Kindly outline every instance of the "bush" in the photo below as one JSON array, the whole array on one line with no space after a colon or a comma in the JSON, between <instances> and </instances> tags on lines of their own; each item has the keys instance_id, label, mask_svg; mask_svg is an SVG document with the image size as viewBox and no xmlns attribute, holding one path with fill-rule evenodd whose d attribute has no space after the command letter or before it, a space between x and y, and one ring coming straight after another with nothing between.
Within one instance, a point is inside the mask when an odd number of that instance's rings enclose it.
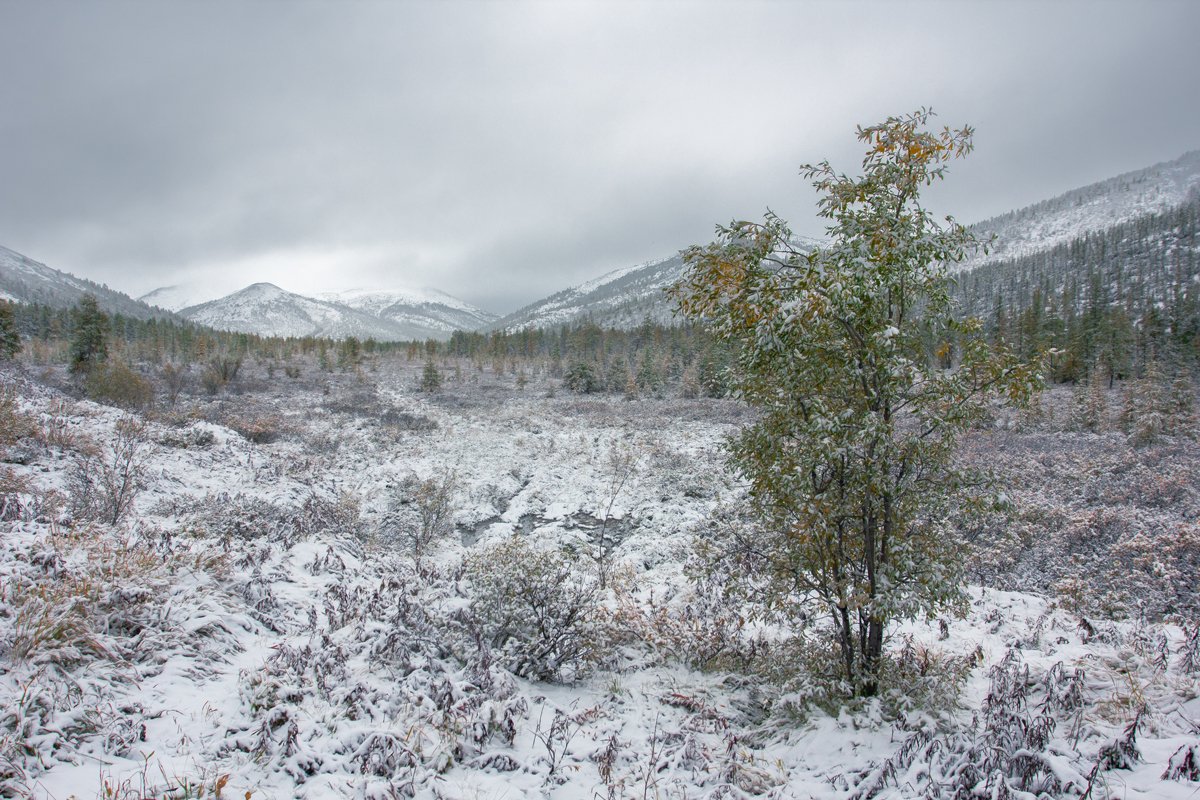
<instances>
[{"instance_id":1,"label":"bush","mask_svg":"<svg viewBox=\"0 0 1200 800\"><path fill-rule=\"evenodd\" d=\"M8 387L0 385L0 455L4 454L4 448L17 443L20 439L33 435L36 431L36 426L31 416L23 412L18 405L16 392Z\"/></svg>"},{"instance_id":2,"label":"bush","mask_svg":"<svg viewBox=\"0 0 1200 800\"><path fill-rule=\"evenodd\" d=\"M129 513L137 496L144 487L146 433L144 424L131 417L117 423L114 441L109 453L103 456L95 453L81 453L68 477L68 488L72 513L78 519L98 520L116 525Z\"/></svg>"},{"instance_id":3,"label":"bush","mask_svg":"<svg viewBox=\"0 0 1200 800\"><path fill-rule=\"evenodd\" d=\"M483 637L495 651L498 661L517 675L539 680L569 680L580 676L593 666L605 650L608 637L597 606L598 590L593 582L576 571L567 555L559 550L534 546L522 538L514 538L476 554L467 561L465 574L469 578L473 610Z\"/></svg>"},{"instance_id":4,"label":"bush","mask_svg":"<svg viewBox=\"0 0 1200 800\"><path fill-rule=\"evenodd\" d=\"M224 356L211 359L203 374L201 380L205 390L213 396L230 384L236 379L242 363L242 357Z\"/></svg>"},{"instance_id":5,"label":"bush","mask_svg":"<svg viewBox=\"0 0 1200 800\"><path fill-rule=\"evenodd\" d=\"M290 547L302 539L317 533L358 539L362 534L359 502L353 495L344 494L330 500L311 494L299 507L289 507L248 495L220 493L206 495L201 498L166 503L155 509L159 513L184 517L189 528L196 532L220 538L225 545L237 540L246 541L261 540L280 543L285 547Z\"/></svg>"},{"instance_id":6,"label":"bush","mask_svg":"<svg viewBox=\"0 0 1200 800\"><path fill-rule=\"evenodd\" d=\"M249 441L259 444L265 444L274 442L280 439L288 428L280 416L273 414L263 414L263 415L234 418L226 420L226 425Z\"/></svg>"},{"instance_id":7,"label":"bush","mask_svg":"<svg viewBox=\"0 0 1200 800\"><path fill-rule=\"evenodd\" d=\"M393 499L383 526L386 538L400 545L410 552L415 561L419 562L429 547L435 542L448 536L452 530L453 500L457 488L457 476L451 472L433 478L419 479L414 475L402 482L397 496Z\"/></svg>"},{"instance_id":8,"label":"bush","mask_svg":"<svg viewBox=\"0 0 1200 800\"><path fill-rule=\"evenodd\" d=\"M388 408L381 413L379 419L383 426L401 431L428 431L435 430L438 426L436 421L424 415L410 413L394 408Z\"/></svg>"},{"instance_id":9,"label":"bush","mask_svg":"<svg viewBox=\"0 0 1200 800\"><path fill-rule=\"evenodd\" d=\"M141 409L151 404L154 396L153 384L122 361L114 359L97 365L88 371L84 384L87 395L95 400L127 409Z\"/></svg>"},{"instance_id":10,"label":"bush","mask_svg":"<svg viewBox=\"0 0 1200 800\"><path fill-rule=\"evenodd\" d=\"M188 383L188 366L168 362L160 368L160 378L163 384L168 404L173 407L176 403L179 396Z\"/></svg>"}]
</instances>

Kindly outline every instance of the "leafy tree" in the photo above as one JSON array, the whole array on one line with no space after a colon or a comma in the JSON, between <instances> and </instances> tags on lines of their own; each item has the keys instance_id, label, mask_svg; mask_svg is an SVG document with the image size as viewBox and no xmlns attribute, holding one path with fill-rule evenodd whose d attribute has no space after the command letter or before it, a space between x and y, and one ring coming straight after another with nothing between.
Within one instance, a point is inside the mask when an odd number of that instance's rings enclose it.
<instances>
[{"instance_id":1,"label":"leafy tree","mask_svg":"<svg viewBox=\"0 0 1200 800\"><path fill-rule=\"evenodd\" d=\"M19 352L21 347L20 338L11 304L5 301L0 301L0 360L11 359Z\"/></svg>"},{"instance_id":2,"label":"leafy tree","mask_svg":"<svg viewBox=\"0 0 1200 800\"><path fill-rule=\"evenodd\" d=\"M954 319L945 264L963 259L975 243L971 233L950 218L940 224L919 204L920 189L943 177L947 162L972 150L972 129L928 131L928 110L857 129L866 150L861 178L839 174L825 161L802 169L821 195L818 212L829 221L830 244L806 253L795 249L787 223L770 213L762 223L738 222L718 229L718 241L686 251L690 271L673 291L687 317L707 322L716 337L734 345L737 362L729 377L739 395L761 409L760 419L730 441L732 464L747 477L766 540L753 547L748 562L771 607L797 612L815 598L837 637L838 667L849 693L871 695L878 691L887 623L956 608L963 602L961 544L949 522L950 515L985 503L978 478L958 471L951 462L957 436L983 415L989 399L1000 393L1014 402L1026 402L1040 381L1035 369L1001 346L988 347L977 320ZM957 333L961 351L956 369L943 369L920 345L926 325Z\"/></svg>"},{"instance_id":3,"label":"leafy tree","mask_svg":"<svg viewBox=\"0 0 1200 800\"><path fill-rule=\"evenodd\" d=\"M108 356L108 343L109 317L101 310L95 297L89 294L82 297L74 310L74 328L70 350L70 370L75 373L86 373L99 364L105 362Z\"/></svg>"}]
</instances>

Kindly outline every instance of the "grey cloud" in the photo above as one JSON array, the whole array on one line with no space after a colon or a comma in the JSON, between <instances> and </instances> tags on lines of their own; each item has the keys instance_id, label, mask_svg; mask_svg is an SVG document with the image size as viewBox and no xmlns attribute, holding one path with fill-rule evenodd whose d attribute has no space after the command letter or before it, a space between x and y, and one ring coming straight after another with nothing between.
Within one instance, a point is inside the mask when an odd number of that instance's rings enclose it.
<instances>
[{"instance_id":1,"label":"grey cloud","mask_svg":"<svg viewBox=\"0 0 1200 800\"><path fill-rule=\"evenodd\" d=\"M304 262L304 269L277 268L293 291L327 288L335 281L431 285L502 312L612 268L657 258L710 236L714 224L775 209L810 236L822 230L798 164L827 157L848 171L857 165L853 126L929 104L946 124L975 123L979 148L930 199L968 222L1200 146L1200 112L1190 100L1200 60L1191 39L1200 15L1195 3L814 3L634 2L418 3L22 3L0 2L0 242L29 256L136 293L197 273L234 284L268 277L242 274L249 264Z\"/></svg>"}]
</instances>

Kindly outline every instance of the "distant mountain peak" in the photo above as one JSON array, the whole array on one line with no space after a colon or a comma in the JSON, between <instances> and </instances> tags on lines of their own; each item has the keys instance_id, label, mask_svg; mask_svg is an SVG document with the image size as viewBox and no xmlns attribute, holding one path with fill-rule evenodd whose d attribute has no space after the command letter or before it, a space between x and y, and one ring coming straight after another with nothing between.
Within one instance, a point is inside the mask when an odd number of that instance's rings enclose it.
<instances>
[{"instance_id":1,"label":"distant mountain peak","mask_svg":"<svg viewBox=\"0 0 1200 800\"><path fill-rule=\"evenodd\" d=\"M269 282L258 282L223 297L182 309L181 314L196 322L216 328L263 335L373 338L380 341L447 339L454 330L475 330L496 317L437 290L424 290L420 292L359 289L326 293L316 298L290 292Z\"/></svg>"},{"instance_id":2,"label":"distant mountain peak","mask_svg":"<svg viewBox=\"0 0 1200 800\"><path fill-rule=\"evenodd\" d=\"M529 327L553 327L588 319L600 325L621 328L635 327L648 319L661 324L672 324L675 320L674 309L666 295L666 289L680 280L688 269L681 252L671 256L631 267L614 269L596 278L559 291L494 322L490 328L514 331ZM790 242L798 251L808 251L820 244L820 240L796 236Z\"/></svg>"}]
</instances>

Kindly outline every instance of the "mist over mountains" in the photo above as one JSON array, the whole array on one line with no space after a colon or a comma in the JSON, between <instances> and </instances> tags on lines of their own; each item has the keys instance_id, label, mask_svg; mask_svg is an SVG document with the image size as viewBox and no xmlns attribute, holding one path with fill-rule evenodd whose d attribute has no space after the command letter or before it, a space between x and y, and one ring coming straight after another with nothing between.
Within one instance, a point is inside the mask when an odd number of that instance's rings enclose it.
<instances>
[{"instance_id":1,"label":"mist over mountains","mask_svg":"<svg viewBox=\"0 0 1200 800\"><path fill-rule=\"evenodd\" d=\"M206 297L201 286L167 285L137 298L52 268L0 246L0 298L61 308L73 306L85 293L95 294L105 310L140 319L177 318L218 329L263 335L374 339L380 341L447 339L453 331L518 330L525 327L555 327L587 320L605 327L630 328L648 320L671 325L675 314L663 291L681 277L687 267L679 253L635 266L615 269L592 280L553 293L503 317L436 290L358 288L307 296L267 283L255 283L221 298ZM1175 160L1119 175L970 226L990 246L958 266L963 273L1052 250L1086 236L1115 228L1132 220L1177 209L1200 194L1200 151L1190 152ZM816 240L803 240L800 247L820 245Z\"/></svg>"}]
</instances>

